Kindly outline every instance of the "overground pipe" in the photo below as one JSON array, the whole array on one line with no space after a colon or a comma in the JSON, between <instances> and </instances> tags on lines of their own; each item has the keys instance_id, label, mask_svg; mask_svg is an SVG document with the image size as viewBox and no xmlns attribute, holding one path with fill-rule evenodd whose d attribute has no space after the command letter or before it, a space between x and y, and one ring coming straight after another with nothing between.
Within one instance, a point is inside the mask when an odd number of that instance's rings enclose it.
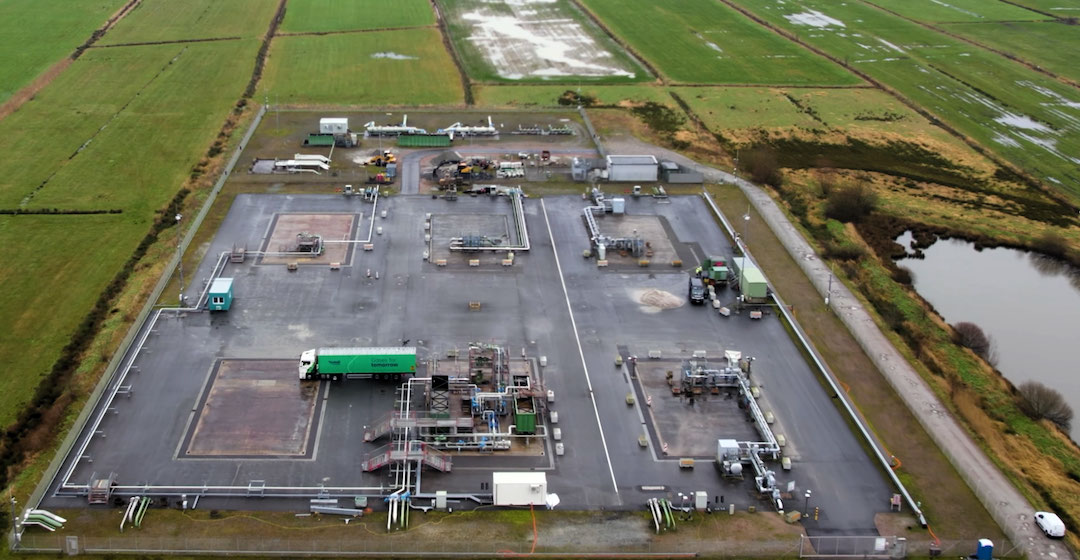
<instances>
[{"instance_id":1,"label":"overground pipe","mask_svg":"<svg viewBox=\"0 0 1080 560\"><path fill-rule=\"evenodd\" d=\"M798 339L828 383L830 388L837 397L882 466L886 473L900 491L911 509L917 516L922 527L926 527L928 523L922 510L891 467L891 463L884 455L860 417L855 411L846 392L840 389L832 373L811 344L779 295L772 288L771 296L787 321ZM716 215L731 238L735 240L736 245L749 260L756 265L756 261L746 248L741 237L737 235L732 225L720 211L710 195L703 191L702 196Z\"/></svg>"}]
</instances>

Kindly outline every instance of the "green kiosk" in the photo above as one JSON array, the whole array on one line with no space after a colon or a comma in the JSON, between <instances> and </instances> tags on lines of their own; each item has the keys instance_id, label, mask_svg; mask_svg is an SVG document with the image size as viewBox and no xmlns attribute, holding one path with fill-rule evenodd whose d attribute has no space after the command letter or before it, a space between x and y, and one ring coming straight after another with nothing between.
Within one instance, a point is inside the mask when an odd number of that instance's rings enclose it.
<instances>
[{"instance_id":1,"label":"green kiosk","mask_svg":"<svg viewBox=\"0 0 1080 560\"><path fill-rule=\"evenodd\" d=\"M233 278L217 278L212 282L208 296L208 305L210 311L228 311L233 300Z\"/></svg>"}]
</instances>

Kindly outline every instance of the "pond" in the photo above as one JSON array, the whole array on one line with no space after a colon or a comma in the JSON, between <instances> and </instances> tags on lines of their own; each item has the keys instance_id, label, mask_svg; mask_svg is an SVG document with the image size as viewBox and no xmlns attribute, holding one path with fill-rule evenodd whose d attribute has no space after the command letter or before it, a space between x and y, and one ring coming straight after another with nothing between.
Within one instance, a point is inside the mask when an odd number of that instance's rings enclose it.
<instances>
[{"instance_id":1,"label":"pond","mask_svg":"<svg viewBox=\"0 0 1080 560\"><path fill-rule=\"evenodd\" d=\"M975 323L993 338L998 360L998 369L1016 385L1032 379L1060 391L1080 419L1080 362L1074 352L1080 344L1080 271L1041 255L1003 248L976 250L974 244L960 240L940 240L924 250L925 259L901 259L898 264L912 271L914 288L950 324L965 321ZM913 234L907 232L896 240L912 255Z\"/></svg>"}]
</instances>

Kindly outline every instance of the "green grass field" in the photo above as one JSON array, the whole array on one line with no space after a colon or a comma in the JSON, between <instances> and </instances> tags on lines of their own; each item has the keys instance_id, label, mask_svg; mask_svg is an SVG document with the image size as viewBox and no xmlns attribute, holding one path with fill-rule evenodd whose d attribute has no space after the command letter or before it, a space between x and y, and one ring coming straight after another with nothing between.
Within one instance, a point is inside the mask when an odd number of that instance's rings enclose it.
<instances>
[{"instance_id":1,"label":"green grass field","mask_svg":"<svg viewBox=\"0 0 1080 560\"><path fill-rule=\"evenodd\" d=\"M673 88L710 129L716 131L760 128L771 129L801 129L807 131L839 131L871 134L893 134L908 137L924 136L945 142L957 143L954 138L886 93L876 89L797 89L725 87L677 87Z\"/></svg>"},{"instance_id":2,"label":"green grass field","mask_svg":"<svg viewBox=\"0 0 1080 560\"><path fill-rule=\"evenodd\" d=\"M772 33L733 10L713 0L674 0L659 3L648 0L583 0L584 4L604 21L612 30L672 81L686 83L761 84L812 84L845 85L861 83L859 79L839 66Z\"/></svg>"},{"instance_id":3,"label":"green grass field","mask_svg":"<svg viewBox=\"0 0 1080 560\"><path fill-rule=\"evenodd\" d=\"M1045 20L1046 17L1033 11L999 1L973 0L948 0L947 2L930 0L870 0L871 4L877 5L918 21L933 22L981 22L1006 21Z\"/></svg>"},{"instance_id":4,"label":"green grass field","mask_svg":"<svg viewBox=\"0 0 1080 560\"><path fill-rule=\"evenodd\" d=\"M273 103L290 104L380 105L450 105L464 103L464 94L458 73L435 28L319 36L293 36L276 38L272 45L258 96L268 94ZM380 56L390 52L394 57Z\"/></svg>"},{"instance_id":5,"label":"green grass field","mask_svg":"<svg viewBox=\"0 0 1080 560\"><path fill-rule=\"evenodd\" d=\"M429 0L395 0L391 5L384 0L305 0L301 2L292 2L288 6L281 31L286 33L361 30L418 26L432 25L436 22Z\"/></svg>"},{"instance_id":6,"label":"green grass field","mask_svg":"<svg viewBox=\"0 0 1080 560\"><path fill-rule=\"evenodd\" d=\"M485 0L438 0L455 49L471 79L481 82L508 83L537 82L626 84L653 80L652 75L569 0L555 0L527 4L492 2Z\"/></svg>"},{"instance_id":7,"label":"green grass field","mask_svg":"<svg viewBox=\"0 0 1080 560\"><path fill-rule=\"evenodd\" d=\"M1008 22L1004 23L970 24L948 24L944 26L948 31L992 47L1038 65L1059 75L1080 82L1080 68L1076 63L1075 53L1080 37L1080 29L1057 22Z\"/></svg>"},{"instance_id":8,"label":"green grass field","mask_svg":"<svg viewBox=\"0 0 1080 560\"><path fill-rule=\"evenodd\" d=\"M93 31L105 23L111 15L124 5L124 0L92 0L88 1L44 3L37 0L5 0L0 3L0 104L50 66L68 55L89 38Z\"/></svg>"},{"instance_id":9,"label":"green grass field","mask_svg":"<svg viewBox=\"0 0 1080 560\"><path fill-rule=\"evenodd\" d=\"M861 3L836 3L825 0L806 0L797 7L779 0L741 0L743 4L760 16L890 86L975 140L1046 182L1080 200L1080 187L1080 95L1076 91L1004 57L967 44ZM798 21L812 10L843 24L812 25ZM858 33L849 28L858 24Z\"/></svg>"},{"instance_id":10,"label":"green grass field","mask_svg":"<svg viewBox=\"0 0 1080 560\"><path fill-rule=\"evenodd\" d=\"M1010 0L1014 3L1035 10L1062 18L1073 17L1080 17L1080 6L1073 0Z\"/></svg>"},{"instance_id":11,"label":"green grass field","mask_svg":"<svg viewBox=\"0 0 1080 560\"><path fill-rule=\"evenodd\" d=\"M7 426L33 395L34 389L52 366L77 325L91 308L105 285L112 279L148 228L146 218L134 220L128 215L88 216L0 216L0 259L18 265L0 267L0 280L5 287L0 303L0 314L5 320L5 335L0 341L0 358L9 364L3 377L4 390L0 396L0 424Z\"/></svg>"},{"instance_id":12,"label":"green grass field","mask_svg":"<svg viewBox=\"0 0 1080 560\"><path fill-rule=\"evenodd\" d=\"M477 106L508 107L557 106L559 98L567 91L579 92L584 96L590 96L596 99L598 104L611 105L626 101L631 102L653 101L672 105L672 100L664 87L648 85L606 85L589 84L580 86L572 85L482 85L472 88Z\"/></svg>"},{"instance_id":13,"label":"green grass field","mask_svg":"<svg viewBox=\"0 0 1080 560\"><path fill-rule=\"evenodd\" d=\"M231 107L247 83L258 44L256 40L192 44L92 49L65 71L32 102L0 122L0 147L10 156L0 162L0 207L12 208L26 201L25 208L122 209L122 214L86 216L20 216L0 218L0 258L17 265L0 269L6 292L0 303L0 314L8 319L9 336L0 338L0 359L20 375L5 377L5 396L0 399L0 425L7 425L53 363L77 324L149 229L155 212L171 199L215 137Z\"/></svg>"},{"instance_id":14,"label":"green grass field","mask_svg":"<svg viewBox=\"0 0 1080 560\"><path fill-rule=\"evenodd\" d=\"M276 0L185 0L178 2L167 0L143 0L132 12L127 15L102 39L100 44L110 44L169 41L226 37L260 37L265 33L278 4Z\"/></svg>"}]
</instances>

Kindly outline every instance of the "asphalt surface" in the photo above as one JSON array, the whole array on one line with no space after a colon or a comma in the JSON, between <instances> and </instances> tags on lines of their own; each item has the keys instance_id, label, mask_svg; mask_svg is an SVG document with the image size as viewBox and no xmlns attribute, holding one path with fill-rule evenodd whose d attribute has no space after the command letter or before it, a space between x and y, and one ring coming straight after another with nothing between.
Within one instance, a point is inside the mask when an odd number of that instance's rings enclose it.
<instances>
[{"instance_id":1,"label":"asphalt surface","mask_svg":"<svg viewBox=\"0 0 1080 560\"><path fill-rule=\"evenodd\" d=\"M1048 539L1035 524L1032 517L1035 510L1005 476L995 466L906 360L884 335L849 289L841 283L833 282L831 288L832 306L867 354L905 402L1003 529L1007 536L1031 558L1059 559L1076 557L1061 542ZM674 152L632 140L621 142L621 148L636 153L651 154L680 163L704 174L707 182L737 184L767 223L824 298L829 290L830 271L799 231L792 225L785 214L761 188L724 171L702 165Z\"/></svg>"},{"instance_id":2,"label":"asphalt surface","mask_svg":"<svg viewBox=\"0 0 1080 560\"><path fill-rule=\"evenodd\" d=\"M555 393L566 454L557 458L549 451L542 456L456 456L452 474L422 471L422 490L481 496L493 470L543 470L549 472L549 491L558 493L567 509L640 509L646 498L705 490L716 504L770 508L748 481L724 482L706 458L693 469L679 469L677 458L638 446L638 436L650 427L640 401L629 407L624 396L632 389L627 369L613 366L619 350L642 357L655 348L674 359L705 349L712 357L730 348L755 357L754 380L763 388L762 406L777 415L774 430L785 435L795 468L786 472L773 463L781 489L793 480L796 498L786 508L803 509L802 491L811 489L821 514L807 529L818 534L875 534L873 515L886 510L891 490L775 316L756 322L743 315L723 318L709 308L687 305L660 311L637 301L640 291L655 288L685 299L688 272L665 263L599 269L581 254L589 245L579 196L549 197L524 203L533 250L518 254L514 267L438 267L423 261L425 213L511 213L506 198L462 196L456 203L422 196L398 196L378 201L388 218L375 218L374 252L356 250L350 265L337 270L311 264L291 273L282 265L229 264L222 276L235 278L234 308L226 313L163 313L156 324L143 326L148 338L124 384L132 395L117 397L82 458L68 457L60 475L73 465L70 484L81 485L112 472L124 486L215 486L303 487L310 498L323 491L334 496L383 495L394 482L387 470L363 474L358 464L386 442L362 443L362 430L391 411L394 386L364 379L323 385L313 457L300 459L190 459L177 457L212 369L220 358L296 359L302 350L319 346L417 346L421 357L438 356L474 341L502 343L513 353L547 357L542 382ZM238 244L261 247L276 212L352 212L362 216L357 235L366 238L373 207L357 197L310 195L239 195L187 289L190 297L209 278L218 254ZM627 212L663 216L678 254L692 260L708 254L731 255L730 245L699 197L673 197L665 203L649 198L627 200ZM307 500L239 497L207 499L204 507L305 509ZM699 444L747 431L719 425L701 431ZM86 498L57 496L55 482L43 507L75 507ZM482 311L469 311L469 301L482 301Z\"/></svg>"}]
</instances>

